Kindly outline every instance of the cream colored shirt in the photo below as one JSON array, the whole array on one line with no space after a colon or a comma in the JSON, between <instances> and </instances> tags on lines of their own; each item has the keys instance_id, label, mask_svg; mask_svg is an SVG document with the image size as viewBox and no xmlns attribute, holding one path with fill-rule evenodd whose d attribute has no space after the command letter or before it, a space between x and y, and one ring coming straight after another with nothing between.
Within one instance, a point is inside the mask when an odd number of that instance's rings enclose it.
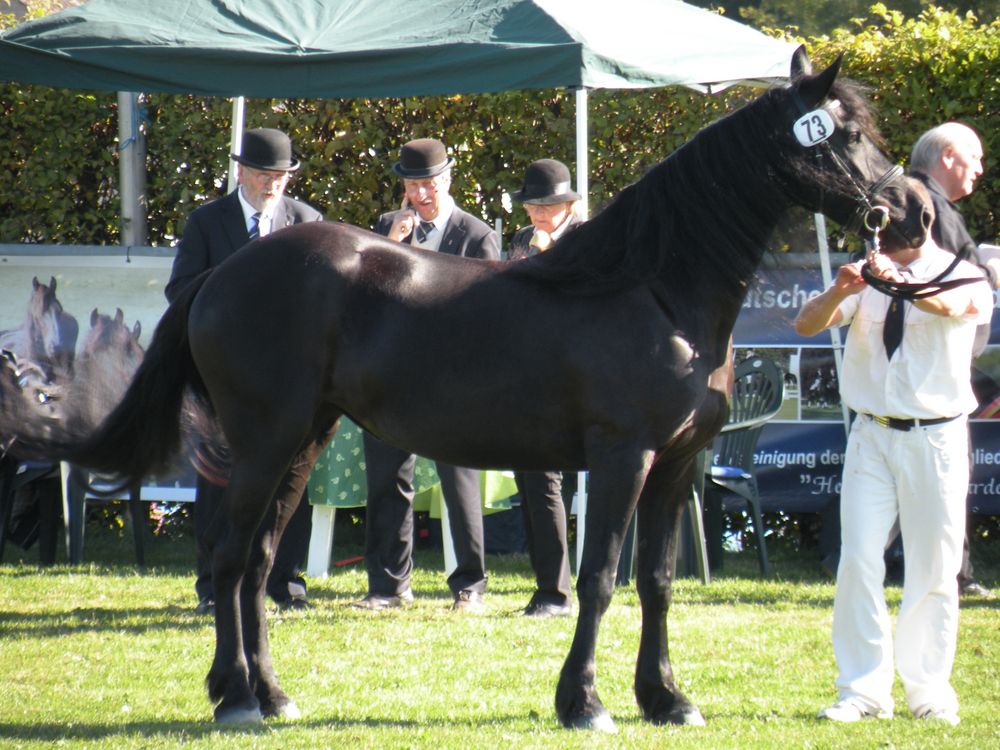
<instances>
[{"instance_id":1,"label":"cream colored shirt","mask_svg":"<svg viewBox=\"0 0 1000 750\"><path fill-rule=\"evenodd\" d=\"M845 351L840 391L843 400L853 411L886 417L927 419L971 413L978 405L972 389L970 373L973 345L977 325L989 322L993 312L993 295L988 283L983 281L958 288L969 293L978 313L954 318L927 313L907 302L902 344L888 361L882 339L883 326L891 298L872 288L846 298L840 305L844 324L850 323ZM929 248L906 269L915 281L928 281L944 271L955 257L940 248ZM981 270L963 260L946 278L983 278Z\"/></svg>"}]
</instances>

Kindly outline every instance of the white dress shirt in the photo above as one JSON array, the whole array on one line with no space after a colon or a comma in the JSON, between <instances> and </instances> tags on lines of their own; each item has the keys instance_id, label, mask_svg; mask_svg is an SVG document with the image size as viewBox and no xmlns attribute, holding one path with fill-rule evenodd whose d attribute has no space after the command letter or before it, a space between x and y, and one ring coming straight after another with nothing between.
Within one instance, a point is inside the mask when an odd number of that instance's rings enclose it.
<instances>
[{"instance_id":1,"label":"white dress shirt","mask_svg":"<svg viewBox=\"0 0 1000 750\"><path fill-rule=\"evenodd\" d=\"M971 355L977 325L989 322L993 312L993 296L988 284L984 282L957 288L968 293L977 310L975 314L952 318L925 312L907 302L903 341L890 360L886 358L882 336L883 326L891 298L870 287L844 300L840 306L844 324L850 323L840 387L843 400L853 411L885 417L928 419L971 413L977 405L970 378ZM927 281L942 273L955 258L951 253L935 247L925 249L923 255L912 262L907 269L914 281ZM946 278L983 278L980 269L962 260Z\"/></svg>"}]
</instances>

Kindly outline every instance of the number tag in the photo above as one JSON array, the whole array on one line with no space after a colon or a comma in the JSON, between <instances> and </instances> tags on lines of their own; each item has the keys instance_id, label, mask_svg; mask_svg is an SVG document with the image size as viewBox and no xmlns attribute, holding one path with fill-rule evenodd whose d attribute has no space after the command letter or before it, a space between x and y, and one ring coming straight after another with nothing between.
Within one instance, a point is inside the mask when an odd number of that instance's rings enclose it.
<instances>
[{"instance_id":1,"label":"number tag","mask_svg":"<svg viewBox=\"0 0 1000 750\"><path fill-rule=\"evenodd\" d=\"M802 116L794 124L793 131L798 141L802 146L809 147L819 144L831 137L835 130L835 125L829 112L824 109L817 109Z\"/></svg>"}]
</instances>

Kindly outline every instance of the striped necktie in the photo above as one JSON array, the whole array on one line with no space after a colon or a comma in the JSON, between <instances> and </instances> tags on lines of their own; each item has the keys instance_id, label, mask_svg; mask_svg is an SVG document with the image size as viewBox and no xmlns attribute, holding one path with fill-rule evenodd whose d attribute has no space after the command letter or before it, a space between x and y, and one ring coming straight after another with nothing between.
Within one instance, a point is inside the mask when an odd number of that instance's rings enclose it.
<instances>
[{"instance_id":1,"label":"striped necktie","mask_svg":"<svg viewBox=\"0 0 1000 750\"><path fill-rule=\"evenodd\" d=\"M260 237L260 227L259 225L261 213L256 211L251 218L251 224L249 232L249 240L252 241Z\"/></svg>"},{"instance_id":2,"label":"striped necktie","mask_svg":"<svg viewBox=\"0 0 1000 750\"><path fill-rule=\"evenodd\" d=\"M418 243L423 244L427 241L428 235L433 231L435 227L434 223L421 220L418 225L415 231L415 238Z\"/></svg>"}]
</instances>

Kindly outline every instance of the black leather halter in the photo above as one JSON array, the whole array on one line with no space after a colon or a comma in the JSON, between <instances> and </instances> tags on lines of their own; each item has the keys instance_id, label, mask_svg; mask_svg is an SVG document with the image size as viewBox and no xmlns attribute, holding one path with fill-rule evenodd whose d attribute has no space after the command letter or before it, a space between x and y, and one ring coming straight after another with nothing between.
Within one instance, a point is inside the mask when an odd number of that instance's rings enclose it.
<instances>
[{"instance_id":1,"label":"black leather halter","mask_svg":"<svg viewBox=\"0 0 1000 750\"><path fill-rule=\"evenodd\" d=\"M857 234L863 225L871 229L871 222L875 220L881 222L881 210L874 205L874 199L890 184L901 177L904 173L903 167L897 164L892 166L869 186L867 187L860 182L846 163L833 149L828 139L812 146L818 162L827 157L852 187L854 191L855 209L843 225L838 245L842 246L847 234ZM799 112L800 117L814 110L808 109L794 86L791 90L791 96Z\"/></svg>"},{"instance_id":2,"label":"black leather halter","mask_svg":"<svg viewBox=\"0 0 1000 750\"><path fill-rule=\"evenodd\" d=\"M855 191L855 209L844 225L837 244L842 246L847 234L857 234L863 225L872 235L872 239L866 241L871 249L878 253L878 235L888 224L888 211L883 207L875 206L873 202L880 192L904 174L903 168L898 164L891 167L868 187L860 183L846 163L833 149L827 139L813 146L818 161L827 156L837 169L847 180ZM943 280L959 263L960 258L956 257L940 275L926 282L895 282L877 277L867 262L861 269L862 276L867 284L886 295L911 301L933 296L951 289L984 280L979 278L966 278ZM794 87L791 94L801 116L810 112Z\"/></svg>"}]
</instances>

